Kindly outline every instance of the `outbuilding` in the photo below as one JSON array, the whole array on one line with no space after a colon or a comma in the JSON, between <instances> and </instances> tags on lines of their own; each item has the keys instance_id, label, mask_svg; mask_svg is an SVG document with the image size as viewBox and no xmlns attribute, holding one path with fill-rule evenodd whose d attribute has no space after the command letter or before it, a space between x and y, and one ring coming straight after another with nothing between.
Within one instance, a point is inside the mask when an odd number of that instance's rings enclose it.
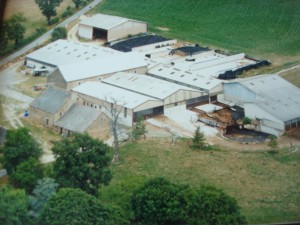
<instances>
[{"instance_id":1,"label":"outbuilding","mask_svg":"<svg viewBox=\"0 0 300 225\"><path fill-rule=\"evenodd\" d=\"M86 19L79 23L79 29L78 33L80 37L85 38L90 40L97 39L103 39L109 42L126 37L129 35L133 35L147 32L147 23L140 21L135 20L116 16L100 14L95 15Z\"/></svg>"}]
</instances>

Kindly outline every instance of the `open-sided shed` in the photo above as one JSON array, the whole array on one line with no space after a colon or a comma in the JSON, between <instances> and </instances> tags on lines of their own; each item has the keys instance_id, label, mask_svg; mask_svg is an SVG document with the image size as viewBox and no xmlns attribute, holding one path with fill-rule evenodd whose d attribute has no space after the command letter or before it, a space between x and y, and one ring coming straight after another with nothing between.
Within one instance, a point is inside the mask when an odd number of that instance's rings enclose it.
<instances>
[{"instance_id":1,"label":"open-sided shed","mask_svg":"<svg viewBox=\"0 0 300 225\"><path fill-rule=\"evenodd\" d=\"M110 42L111 41L123 38L129 35L134 35L139 33L143 33L147 32L147 23L139 21L121 17L101 14L97 14L79 23L79 36L83 38L91 39L104 39Z\"/></svg>"}]
</instances>

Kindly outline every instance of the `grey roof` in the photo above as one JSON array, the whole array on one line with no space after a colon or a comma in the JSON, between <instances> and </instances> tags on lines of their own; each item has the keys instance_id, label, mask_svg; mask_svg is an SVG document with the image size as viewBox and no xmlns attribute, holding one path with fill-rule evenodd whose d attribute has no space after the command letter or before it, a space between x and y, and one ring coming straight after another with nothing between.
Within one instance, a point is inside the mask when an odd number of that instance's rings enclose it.
<instances>
[{"instance_id":1,"label":"grey roof","mask_svg":"<svg viewBox=\"0 0 300 225\"><path fill-rule=\"evenodd\" d=\"M126 18L116 16L101 14L97 14L93 16L86 19L81 22L80 23L80 24L94 27L102 29L107 30L111 29L124 23L130 21L132 21L140 23L146 23L144 22L138 21Z\"/></svg>"},{"instance_id":2,"label":"grey roof","mask_svg":"<svg viewBox=\"0 0 300 225\"><path fill-rule=\"evenodd\" d=\"M71 97L71 93L62 89L61 89L54 87L50 87L46 90L31 103L31 106L47 112L50 113L54 114L58 112L64 104L67 99Z\"/></svg>"},{"instance_id":3,"label":"grey roof","mask_svg":"<svg viewBox=\"0 0 300 225\"><path fill-rule=\"evenodd\" d=\"M101 112L95 109L75 104L71 106L71 107L55 124L56 126L61 127L74 132L83 132L100 116Z\"/></svg>"},{"instance_id":4,"label":"grey roof","mask_svg":"<svg viewBox=\"0 0 300 225\"><path fill-rule=\"evenodd\" d=\"M300 117L300 89L290 83L276 74L269 74L271 75L258 76L241 80L238 82L258 95L262 100L258 100L256 103L257 105L277 118L283 121L288 121Z\"/></svg>"}]
</instances>

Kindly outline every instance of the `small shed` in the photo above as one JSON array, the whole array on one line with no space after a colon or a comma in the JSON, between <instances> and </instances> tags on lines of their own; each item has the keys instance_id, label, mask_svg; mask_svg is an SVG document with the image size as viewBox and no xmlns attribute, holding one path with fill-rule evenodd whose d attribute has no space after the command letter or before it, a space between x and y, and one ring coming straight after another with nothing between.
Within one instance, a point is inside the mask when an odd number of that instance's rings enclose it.
<instances>
[{"instance_id":1,"label":"small shed","mask_svg":"<svg viewBox=\"0 0 300 225\"><path fill-rule=\"evenodd\" d=\"M104 39L109 42L115 40L125 37L129 35L133 35L147 32L147 23L139 21L121 17L101 14L97 14L79 23L79 29L78 33L80 37L92 40L95 39Z\"/></svg>"}]
</instances>

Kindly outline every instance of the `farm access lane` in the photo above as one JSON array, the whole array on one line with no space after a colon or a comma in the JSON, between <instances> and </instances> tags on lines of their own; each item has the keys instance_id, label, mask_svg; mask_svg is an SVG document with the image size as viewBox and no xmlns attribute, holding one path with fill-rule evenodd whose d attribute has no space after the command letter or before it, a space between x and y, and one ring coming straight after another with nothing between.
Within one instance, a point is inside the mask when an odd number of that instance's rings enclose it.
<instances>
[{"instance_id":1,"label":"farm access lane","mask_svg":"<svg viewBox=\"0 0 300 225\"><path fill-rule=\"evenodd\" d=\"M37 39L18 51L9 56L5 58L0 61L0 67L14 59L24 54L28 51L41 44L47 40L51 35L51 34L56 27L63 27L77 18L82 15L89 11L89 10L93 8L98 4L104 0L94 0L93 2L89 4L85 7L76 13L59 24L55 27L46 32L46 33Z\"/></svg>"}]
</instances>

